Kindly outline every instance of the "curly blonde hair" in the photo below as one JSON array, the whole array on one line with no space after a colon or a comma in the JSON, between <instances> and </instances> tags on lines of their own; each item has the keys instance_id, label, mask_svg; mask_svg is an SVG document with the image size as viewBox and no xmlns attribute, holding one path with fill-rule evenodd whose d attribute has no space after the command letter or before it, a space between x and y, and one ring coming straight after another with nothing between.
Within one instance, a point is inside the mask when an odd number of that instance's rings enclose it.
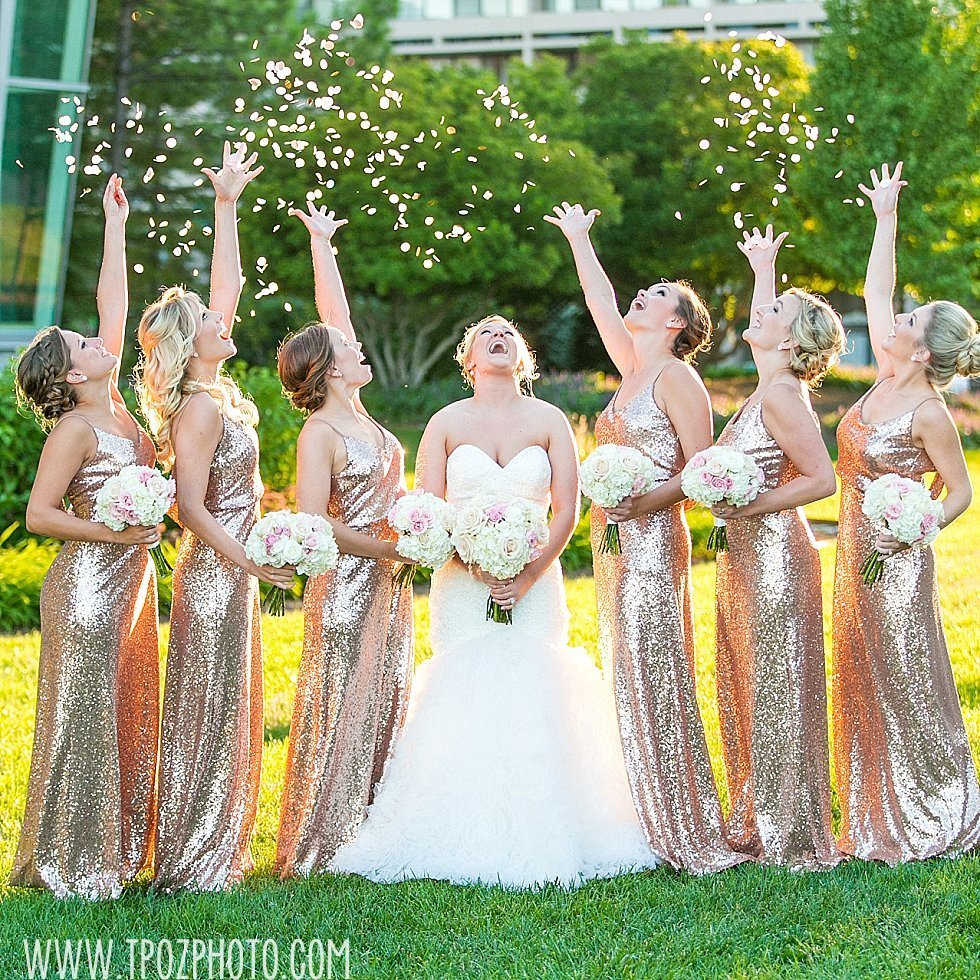
<instances>
[{"instance_id":1,"label":"curly blonde hair","mask_svg":"<svg viewBox=\"0 0 980 980\"><path fill-rule=\"evenodd\" d=\"M953 302L939 300L931 304L931 315L924 329L924 344L931 354L925 368L927 379L939 389L947 388L956 374L967 377L980 375L980 335L977 322L965 308Z\"/></svg>"},{"instance_id":2,"label":"curly blonde hair","mask_svg":"<svg viewBox=\"0 0 980 980\"><path fill-rule=\"evenodd\" d=\"M800 311L790 327L791 335L797 345L791 350L790 369L810 388L818 387L826 374L838 361L845 348L846 336L841 318L826 300L803 289L793 287L786 292L800 299Z\"/></svg>"},{"instance_id":3,"label":"curly blonde hair","mask_svg":"<svg viewBox=\"0 0 980 980\"><path fill-rule=\"evenodd\" d=\"M459 365L464 379L472 388L475 380L473 373L467 366L476 336L482 328L491 324L499 324L513 331L518 341L519 355L514 374L519 383L529 394L533 394L533 381L539 377L534 353L530 349L526 341L514 324L499 314L492 314L469 326L456 349L455 360Z\"/></svg>"},{"instance_id":4,"label":"curly blonde hair","mask_svg":"<svg viewBox=\"0 0 980 980\"><path fill-rule=\"evenodd\" d=\"M75 407L76 399L72 385L65 380L72 369L71 350L61 330L56 326L50 326L36 335L17 360L15 384L18 402L30 408L43 430L48 431L61 416Z\"/></svg>"},{"instance_id":5,"label":"curly blonde hair","mask_svg":"<svg viewBox=\"0 0 980 980\"><path fill-rule=\"evenodd\" d=\"M201 302L199 297L178 285L164 290L160 298L145 309L138 328L138 338L143 357L137 369L136 388L142 411L157 445L158 460L168 469L173 465L172 423L185 397L198 391L207 391L216 402L222 414L231 419L254 426L258 423L258 411L230 376L220 371L213 381L196 381L186 375L193 351Z\"/></svg>"}]
</instances>

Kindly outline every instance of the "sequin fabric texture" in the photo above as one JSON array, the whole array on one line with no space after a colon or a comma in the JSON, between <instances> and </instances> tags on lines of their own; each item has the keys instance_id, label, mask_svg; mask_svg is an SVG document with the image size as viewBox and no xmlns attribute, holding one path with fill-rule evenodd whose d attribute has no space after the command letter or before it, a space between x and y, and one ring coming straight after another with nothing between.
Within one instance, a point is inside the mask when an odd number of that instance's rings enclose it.
<instances>
[{"instance_id":1,"label":"sequin fabric texture","mask_svg":"<svg viewBox=\"0 0 980 980\"><path fill-rule=\"evenodd\" d=\"M728 522L728 549L717 555L716 602L717 626L717 683L723 750L731 807L726 830L732 845L766 863L797 869L819 869L835 865L840 859L831 830L828 730L820 564L808 523L800 510L783 511ZM728 423L717 443L751 454L764 472L763 493L789 482L800 474L766 429L761 401L745 407Z\"/></svg>"},{"instance_id":2,"label":"sequin fabric texture","mask_svg":"<svg viewBox=\"0 0 980 980\"><path fill-rule=\"evenodd\" d=\"M602 553L605 514L597 504L592 504L592 538L601 650L606 670L612 668L620 729L632 795L651 850L675 868L699 874L723 870L747 859L727 846L722 833L722 817L696 696L695 673L695 644L690 577L691 542L681 503L621 525L621 555ZM596 420L598 444L618 444L639 450L655 462L658 482L665 482L681 471L683 459L680 443L668 417L656 403L652 384L617 412L611 404Z\"/></svg>"},{"instance_id":3,"label":"sequin fabric texture","mask_svg":"<svg viewBox=\"0 0 980 980\"><path fill-rule=\"evenodd\" d=\"M185 529L173 574L173 597L162 728L156 889L166 892L181 890L217 891L236 884L252 866L249 844L256 813L263 736L262 669L258 581ZM256 519L262 487L258 469L258 445L254 428L223 416L223 431L211 463L204 506L233 538L244 543Z\"/></svg>"},{"instance_id":4,"label":"sequin fabric texture","mask_svg":"<svg viewBox=\"0 0 980 980\"><path fill-rule=\"evenodd\" d=\"M118 897L124 882L152 863L158 726L158 665L157 598L153 564L145 547L68 540L49 569L40 594L41 644L36 722L26 811L10 885L46 888L61 898L76 896L94 900ZM93 427L98 441L96 457L81 467L66 492L75 517L91 521L97 494L106 480L128 465L153 465L155 455L151 439L140 429L139 442Z\"/></svg>"},{"instance_id":5,"label":"sequin fabric texture","mask_svg":"<svg viewBox=\"0 0 980 980\"><path fill-rule=\"evenodd\" d=\"M926 453L912 442L913 411L876 424L862 421L863 397L843 418L837 430L842 497L833 610L833 656L834 760L842 811L841 849L858 857L893 864L940 855L956 855L980 845L980 788L963 720L942 625L932 547L906 550L887 559L881 579L870 589L862 581L859 568L874 544L877 532L861 510L864 490L872 480L892 472L920 481L935 468Z\"/></svg>"},{"instance_id":6,"label":"sequin fabric texture","mask_svg":"<svg viewBox=\"0 0 980 980\"><path fill-rule=\"evenodd\" d=\"M291 728L275 868L283 876L323 872L339 846L355 838L405 715L413 664L412 591L393 584L394 562L343 554L337 569L309 581L304 599L305 637ZM356 530L387 540L395 537L385 517L403 488L403 450L395 438L385 431L383 448L361 439L344 436L348 464L332 479L328 515Z\"/></svg>"}]
</instances>

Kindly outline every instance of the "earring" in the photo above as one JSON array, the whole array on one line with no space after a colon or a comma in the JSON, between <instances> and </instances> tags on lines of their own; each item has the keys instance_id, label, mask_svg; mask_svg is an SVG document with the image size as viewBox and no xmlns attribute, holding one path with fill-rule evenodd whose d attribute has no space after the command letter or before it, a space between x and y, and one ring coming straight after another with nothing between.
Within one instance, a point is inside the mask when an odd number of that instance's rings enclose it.
<instances>
[{"instance_id":1,"label":"earring","mask_svg":"<svg viewBox=\"0 0 980 980\"><path fill-rule=\"evenodd\" d=\"M199 356L198 352L194 351L191 353L191 357L197 358Z\"/></svg>"}]
</instances>

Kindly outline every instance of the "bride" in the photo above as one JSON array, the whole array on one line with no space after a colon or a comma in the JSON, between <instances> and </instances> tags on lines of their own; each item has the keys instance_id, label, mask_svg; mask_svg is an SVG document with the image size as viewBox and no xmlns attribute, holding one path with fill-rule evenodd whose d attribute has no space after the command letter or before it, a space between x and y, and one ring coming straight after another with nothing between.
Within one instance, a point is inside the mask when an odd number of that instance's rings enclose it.
<instances>
[{"instance_id":1,"label":"bride","mask_svg":"<svg viewBox=\"0 0 980 980\"><path fill-rule=\"evenodd\" d=\"M521 393L522 384L534 378L534 359L520 333L504 318L493 315L468 328L456 357L475 395L441 409L429 422L420 445L417 485L456 504L487 495L521 497L552 511L549 545L513 581L497 581L455 559L434 574L430 596L432 658L418 670L403 730L357 837L337 851L330 870L359 874L381 883L424 877L525 889L555 882L565 886L658 864L647 845L630 795L611 691L584 650L568 647L568 613L558 558L578 521L577 449L567 419L557 408ZM514 611L512 626L486 621L487 589L499 604Z\"/></svg>"}]
</instances>

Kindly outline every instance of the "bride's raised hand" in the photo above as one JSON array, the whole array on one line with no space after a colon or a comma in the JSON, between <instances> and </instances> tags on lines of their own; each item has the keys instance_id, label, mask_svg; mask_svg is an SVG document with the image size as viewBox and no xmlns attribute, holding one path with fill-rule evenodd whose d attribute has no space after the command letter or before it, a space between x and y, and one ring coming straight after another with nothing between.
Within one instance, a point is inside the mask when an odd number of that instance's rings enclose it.
<instances>
[{"instance_id":1,"label":"bride's raised hand","mask_svg":"<svg viewBox=\"0 0 980 980\"><path fill-rule=\"evenodd\" d=\"M595 219L601 213L597 208L586 212L580 204L571 205L567 202L562 202L562 204L553 208L554 215L544 215L544 220L555 225L570 239L577 235L587 235Z\"/></svg>"}]
</instances>

